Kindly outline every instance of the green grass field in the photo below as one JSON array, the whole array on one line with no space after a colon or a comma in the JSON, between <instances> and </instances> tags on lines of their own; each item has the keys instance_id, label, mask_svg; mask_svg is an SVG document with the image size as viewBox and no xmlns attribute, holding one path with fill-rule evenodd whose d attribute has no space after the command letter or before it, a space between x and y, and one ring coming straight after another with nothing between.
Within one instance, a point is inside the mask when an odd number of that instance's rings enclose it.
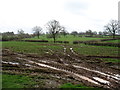
<instances>
[{"instance_id":1,"label":"green grass field","mask_svg":"<svg viewBox=\"0 0 120 90\"><path fill-rule=\"evenodd\" d=\"M71 83L66 83L62 85L58 88L91 88L93 87L88 87L83 85L77 84L79 85L74 85Z\"/></svg>"},{"instance_id":2,"label":"green grass field","mask_svg":"<svg viewBox=\"0 0 120 90\"><path fill-rule=\"evenodd\" d=\"M2 88L33 88L36 82L33 81L32 78L28 77L29 76L18 75L6 74L2 74Z\"/></svg>"},{"instance_id":3,"label":"green grass field","mask_svg":"<svg viewBox=\"0 0 120 90\"><path fill-rule=\"evenodd\" d=\"M64 37L64 36L57 37L56 40L57 41L69 41L71 43L74 41L82 41L95 40L105 39L106 38L102 38L88 37L83 37L75 36L75 37L72 35L68 35ZM48 38L45 36L40 36L39 39L37 37L31 38L27 38L23 40L44 40L53 41L53 38Z\"/></svg>"},{"instance_id":4,"label":"green grass field","mask_svg":"<svg viewBox=\"0 0 120 90\"><path fill-rule=\"evenodd\" d=\"M108 41L104 41L104 42L115 43L120 43L120 40L112 40Z\"/></svg>"},{"instance_id":5,"label":"green grass field","mask_svg":"<svg viewBox=\"0 0 120 90\"><path fill-rule=\"evenodd\" d=\"M64 51L62 46L60 45L65 45L68 51L69 50L70 52L70 47L72 47L75 52L79 54L81 54L87 56L118 56L119 49L118 47L102 46L87 45L83 44L72 44L73 41L78 41L76 40L82 41L95 40L99 40L104 38L96 38L80 37L75 37L70 35L66 37L57 38L57 41L70 41L70 44L61 44L57 43L55 44L52 42L45 43L39 42L32 42L16 41L8 41L0 42L3 49L5 48L9 48L12 51L25 54L27 53L31 53L39 55L44 55L50 49L54 51L54 52L58 52L62 54L63 52ZM3 88L27 88L34 87L34 86L36 83L34 80L27 76L19 75L3 74ZM87 86L79 85L74 85L70 83L66 83L68 84L61 85L60 88L88 88ZM115 63L120 62L120 60L118 61L118 59L104 58L100 59L105 62L117 62ZM47 39L46 37L42 36L41 35L40 40L46 40L53 41L53 39ZM38 38L34 37L36 38L27 38L30 40L38 40Z\"/></svg>"},{"instance_id":6,"label":"green grass field","mask_svg":"<svg viewBox=\"0 0 120 90\"><path fill-rule=\"evenodd\" d=\"M100 46L88 45L81 44L76 46L74 44L73 48L77 53L82 54L87 56L88 55L93 56L91 55L96 56L118 56L119 48L117 47L104 46Z\"/></svg>"},{"instance_id":7,"label":"green grass field","mask_svg":"<svg viewBox=\"0 0 120 90\"><path fill-rule=\"evenodd\" d=\"M50 49L56 52L57 51L63 51L63 47L58 44L54 45L54 44L52 45L48 43L48 46L47 43L33 42L29 42L13 41L6 41L8 42L3 42L2 44L3 48L8 48L13 51L15 52L22 53L28 53L41 54L41 55L48 51L48 49ZM80 44L76 45L70 44L66 44L70 47L74 47L73 48L75 51L76 52L80 54L87 55L102 56L118 56L119 49L118 47L102 46L98 46L88 45ZM65 45L64 43L63 45Z\"/></svg>"},{"instance_id":8,"label":"green grass field","mask_svg":"<svg viewBox=\"0 0 120 90\"><path fill-rule=\"evenodd\" d=\"M63 47L58 44L40 43L42 42L30 42L14 41L6 41L8 42L3 42L2 44L3 48L8 48L13 51L15 52L22 53L27 53L42 54L40 55L46 54L44 53L48 51L48 49L50 49L56 52L56 51L60 52L60 50L62 54L63 50ZM81 44L76 45L72 44L66 44L70 47L73 47L74 51L78 53L79 54L87 55L102 56L118 56L119 49L118 47L102 46L87 45ZM64 43L63 45L65 45Z\"/></svg>"},{"instance_id":9,"label":"green grass field","mask_svg":"<svg viewBox=\"0 0 120 90\"><path fill-rule=\"evenodd\" d=\"M15 41L6 41L8 42L3 42L2 44L3 48L8 48L13 51L15 52L22 53L30 53L39 54L43 54L49 49L51 49L55 51L58 50L62 50L62 47L61 46L51 45L46 45L46 43L34 42L29 42Z\"/></svg>"},{"instance_id":10,"label":"green grass field","mask_svg":"<svg viewBox=\"0 0 120 90\"><path fill-rule=\"evenodd\" d=\"M111 62L116 63L120 63L120 59L107 58L102 58L101 60L105 62Z\"/></svg>"}]
</instances>

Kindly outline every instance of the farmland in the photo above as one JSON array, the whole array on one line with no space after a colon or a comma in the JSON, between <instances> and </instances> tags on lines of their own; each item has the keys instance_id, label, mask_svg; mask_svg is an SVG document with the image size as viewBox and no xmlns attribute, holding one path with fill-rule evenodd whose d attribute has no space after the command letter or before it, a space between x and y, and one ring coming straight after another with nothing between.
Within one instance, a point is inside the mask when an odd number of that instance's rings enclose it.
<instances>
[{"instance_id":1,"label":"farmland","mask_svg":"<svg viewBox=\"0 0 120 90\"><path fill-rule=\"evenodd\" d=\"M83 43L77 44L73 44L73 41L89 41L94 40L98 41L106 38L85 37L81 37L69 35L65 37L63 36L57 38L57 41L69 41L69 43L53 43L53 40L45 37L46 36L42 36L38 39L37 37L24 39L25 40L48 40L48 42L38 42L16 41L3 41L2 44L2 53L3 57L2 61L3 73L3 88L7 87L10 88L16 87L17 88L70 88L96 88L94 87L101 88L119 88L120 82L119 84L120 78L119 74L120 72L120 68L119 66L120 62L119 60L120 58L118 54L119 52L119 48L117 47L109 46L105 46L87 45ZM14 78L15 79L11 82L10 78ZM15 84L16 81L19 84ZM13 86L10 84L13 83Z\"/></svg>"},{"instance_id":2,"label":"farmland","mask_svg":"<svg viewBox=\"0 0 120 90\"><path fill-rule=\"evenodd\" d=\"M76 40L82 41L95 40L105 39L107 37L103 38L96 38L92 37L86 38L88 37L83 37L75 36L75 37L72 35L68 35L64 36L59 36L57 37L57 41L69 41L71 43L74 41L78 41ZM54 41L53 40L52 38L48 38L44 35L39 37L41 38L39 39L44 40ZM32 38L27 38L23 40L38 40L38 38L36 37Z\"/></svg>"}]
</instances>

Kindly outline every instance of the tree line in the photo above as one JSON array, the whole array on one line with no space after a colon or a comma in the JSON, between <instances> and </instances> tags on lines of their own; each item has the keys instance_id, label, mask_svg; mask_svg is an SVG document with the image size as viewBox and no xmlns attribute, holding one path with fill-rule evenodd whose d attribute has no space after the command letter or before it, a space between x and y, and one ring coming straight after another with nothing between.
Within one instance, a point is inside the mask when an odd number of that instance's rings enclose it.
<instances>
[{"instance_id":1,"label":"tree line","mask_svg":"<svg viewBox=\"0 0 120 90\"><path fill-rule=\"evenodd\" d=\"M59 21L55 20L53 20L49 21L46 25L46 29L49 31L45 34L49 35L50 38L53 38L54 42L56 42L56 39L57 35L63 35L65 36L69 34L73 35L74 37L79 35L80 36L85 35L83 36L91 37L95 35L101 35L99 36L106 35L112 35L113 38L115 38L116 33L117 33L119 32L118 27L118 21L116 20L112 20L107 24L104 26L105 31L101 32L103 31L101 31L97 33L96 31L88 30L85 32L81 32L73 31L70 33L67 31L65 27L60 25ZM18 30L18 34L14 34L13 32L8 32L2 33L2 39L8 39L6 38L17 39L28 38L36 36L39 38L40 35L44 33L42 33L42 29L40 26L36 26L32 28L32 30L34 33L30 35L31 34L25 33L24 32L22 29Z\"/></svg>"}]
</instances>

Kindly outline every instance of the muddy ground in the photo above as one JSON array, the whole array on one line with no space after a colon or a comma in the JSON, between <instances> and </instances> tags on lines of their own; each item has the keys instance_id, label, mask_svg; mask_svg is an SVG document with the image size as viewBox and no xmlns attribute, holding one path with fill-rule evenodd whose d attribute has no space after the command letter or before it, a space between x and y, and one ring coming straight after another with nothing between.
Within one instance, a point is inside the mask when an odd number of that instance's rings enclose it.
<instances>
[{"instance_id":1,"label":"muddy ground","mask_svg":"<svg viewBox=\"0 0 120 90\"><path fill-rule=\"evenodd\" d=\"M113 89L120 89L120 74L119 63L106 63L98 59L98 57L93 56L86 56L80 55L75 52L73 48L69 48L65 46L61 46L63 47L63 54L60 53L62 52L55 52L49 49L44 56L40 56L36 54L24 54L13 52L8 49L3 49L2 52L2 66L3 72L18 74L23 74L35 77L41 77L43 78L38 79L42 82L34 87L38 88L54 88L58 87L62 84L66 83L81 84L92 87L97 87ZM68 48L70 51L69 53L67 50Z\"/></svg>"}]
</instances>

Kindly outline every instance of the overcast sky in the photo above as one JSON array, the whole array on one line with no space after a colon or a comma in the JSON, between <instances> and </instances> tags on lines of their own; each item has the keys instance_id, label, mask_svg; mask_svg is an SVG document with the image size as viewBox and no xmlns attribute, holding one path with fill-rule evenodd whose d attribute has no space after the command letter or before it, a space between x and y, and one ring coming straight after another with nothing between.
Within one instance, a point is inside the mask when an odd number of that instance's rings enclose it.
<instances>
[{"instance_id":1,"label":"overcast sky","mask_svg":"<svg viewBox=\"0 0 120 90\"><path fill-rule=\"evenodd\" d=\"M41 26L45 32L47 31L45 27L46 23L49 21L54 19L60 22L61 25L66 27L66 30L70 32L75 30L76 31L80 32L83 31L90 29L93 31L102 31L104 30L103 26L107 24L111 19L118 19L118 1L120 0L0 0L0 32L14 31L16 34L18 29L22 29L26 32L24 33L32 33L32 28L35 26Z\"/></svg>"}]
</instances>

